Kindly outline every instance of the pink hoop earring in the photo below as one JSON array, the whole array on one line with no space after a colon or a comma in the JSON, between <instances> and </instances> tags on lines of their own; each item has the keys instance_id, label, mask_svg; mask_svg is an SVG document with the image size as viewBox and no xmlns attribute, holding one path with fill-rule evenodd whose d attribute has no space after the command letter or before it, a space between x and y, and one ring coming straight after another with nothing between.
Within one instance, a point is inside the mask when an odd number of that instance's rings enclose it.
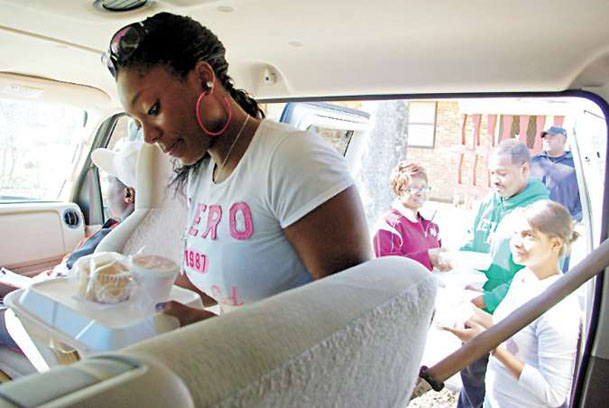
<instances>
[{"instance_id":1,"label":"pink hoop earring","mask_svg":"<svg viewBox=\"0 0 609 408\"><path fill-rule=\"evenodd\" d=\"M207 94L204 90L198 98L195 109L197 110L195 112L198 124L204 133L211 137L216 137L223 133L227 128L232 118L232 114L229 102L227 96L224 96L224 102L226 106L227 115L227 119L225 124L218 132L213 132L206 128L203 123L200 116L199 108L202 98Z\"/></svg>"}]
</instances>

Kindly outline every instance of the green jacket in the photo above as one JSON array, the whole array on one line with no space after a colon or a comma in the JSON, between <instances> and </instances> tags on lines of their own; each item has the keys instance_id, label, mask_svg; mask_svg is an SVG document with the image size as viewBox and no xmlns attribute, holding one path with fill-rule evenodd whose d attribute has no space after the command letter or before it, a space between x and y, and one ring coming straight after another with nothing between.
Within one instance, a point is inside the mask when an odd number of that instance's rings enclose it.
<instances>
[{"instance_id":1,"label":"green jacket","mask_svg":"<svg viewBox=\"0 0 609 408\"><path fill-rule=\"evenodd\" d=\"M524 266L515 264L512 259L509 243L512 233L506 223L499 228L503 219L515 209L524 207L536 201L549 198L549 193L540 180L531 178L524 190L509 199L505 199L495 193L481 204L471 231L471 240L460 249L467 251L490 253L492 260L490 267L484 272L488 279L483 288L486 311L492 314L506 294L513 277Z\"/></svg>"}]
</instances>

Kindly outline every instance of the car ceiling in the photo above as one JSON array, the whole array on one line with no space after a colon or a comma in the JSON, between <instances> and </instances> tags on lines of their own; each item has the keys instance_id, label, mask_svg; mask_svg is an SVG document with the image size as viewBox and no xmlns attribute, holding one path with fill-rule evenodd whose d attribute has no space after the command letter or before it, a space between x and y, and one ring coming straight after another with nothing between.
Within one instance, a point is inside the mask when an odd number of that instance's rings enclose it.
<instances>
[{"instance_id":1,"label":"car ceiling","mask_svg":"<svg viewBox=\"0 0 609 408\"><path fill-rule=\"evenodd\" d=\"M572 88L605 88L609 72L609 2L602 0L464 0L460 1L392 0L378 2L345 0L324 1L248 0L235 1L156 0L139 10L117 13L104 11L97 0L0 0L0 71L45 78L97 88L109 95L108 104L118 106L113 80L100 63L100 54L106 49L110 37L120 27L160 11L189 15L213 30L228 49L229 71L238 86L249 90L258 97L270 98L396 94L472 92L556 91ZM276 81L265 82L262 78L270 72Z\"/></svg>"}]
</instances>

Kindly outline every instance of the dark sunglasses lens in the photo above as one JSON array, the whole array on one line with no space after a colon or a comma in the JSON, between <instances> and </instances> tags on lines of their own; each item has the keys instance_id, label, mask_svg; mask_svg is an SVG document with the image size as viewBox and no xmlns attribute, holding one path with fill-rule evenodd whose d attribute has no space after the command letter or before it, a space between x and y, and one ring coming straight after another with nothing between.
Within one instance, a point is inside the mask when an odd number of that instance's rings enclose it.
<instances>
[{"instance_id":1,"label":"dark sunglasses lens","mask_svg":"<svg viewBox=\"0 0 609 408\"><path fill-rule=\"evenodd\" d=\"M117 54L120 53L120 44L121 40L131 28L131 26L128 26L118 31L113 37L110 44L110 50L113 54Z\"/></svg>"},{"instance_id":2,"label":"dark sunglasses lens","mask_svg":"<svg viewBox=\"0 0 609 408\"><path fill-rule=\"evenodd\" d=\"M142 40L142 36L137 27L138 26L131 25L120 30L116 33L111 42L110 49L113 55L114 55L119 59L124 59L129 57L137 48Z\"/></svg>"}]
</instances>

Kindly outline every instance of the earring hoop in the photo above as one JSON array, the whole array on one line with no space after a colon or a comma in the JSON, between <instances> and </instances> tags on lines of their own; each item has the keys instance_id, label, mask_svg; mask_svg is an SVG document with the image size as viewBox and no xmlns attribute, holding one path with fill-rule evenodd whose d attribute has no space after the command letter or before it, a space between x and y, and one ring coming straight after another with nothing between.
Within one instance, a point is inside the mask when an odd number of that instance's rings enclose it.
<instances>
[{"instance_id":1,"label":"earring hoop","mask_svg":"<svg viewBox=\"0 0 609 408\"><path fill-rule=\"evenodd\" d=\"M227 119L225 124L219 131L215 132L211 131L205 127L201 118L199 109L202 98L207 95L205 91L200 94L196 103L195 112L197 121L199 126L205 134L211 137L216 137L225 132L232 118L232 114L230 105L228 99L226 95L223 97L226 108L227 114ZM209 95L212 95L211 91Z\"/></svg>"}]
</instances>

